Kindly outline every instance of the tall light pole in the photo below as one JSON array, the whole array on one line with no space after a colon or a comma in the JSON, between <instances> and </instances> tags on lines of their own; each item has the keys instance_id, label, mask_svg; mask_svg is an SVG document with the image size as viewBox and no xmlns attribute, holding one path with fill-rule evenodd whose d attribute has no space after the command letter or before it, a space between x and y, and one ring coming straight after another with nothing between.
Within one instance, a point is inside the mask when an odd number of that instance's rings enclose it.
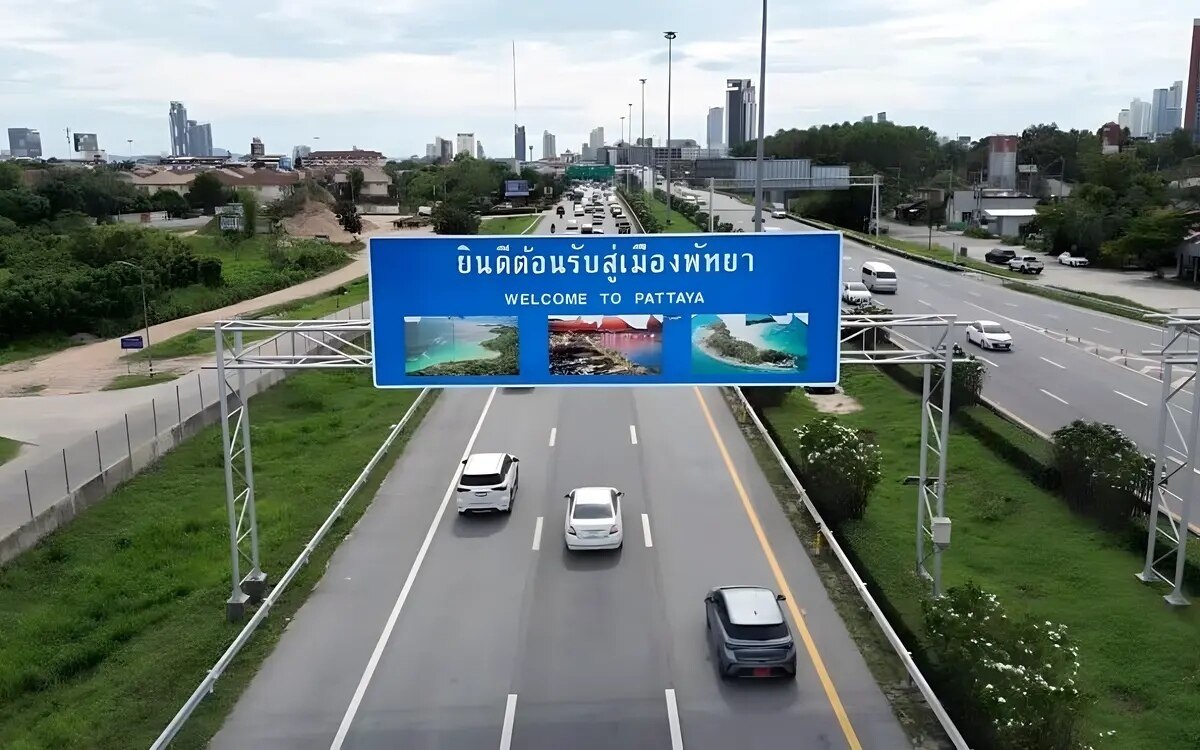
<instances>
[{"instance_id":1,"label":"tall light pole","mask_svg":"<svg viewBox=\"0 0 1200 750\"><path fill-rule=\"evenodd\" d=\"M641 88L641 129L640 144L643 148L646 147L645 140L645 90L646 78L640 78ZM645 193L645 185L646 171L644 167L640 172L642 179L642 189ZM652 167L653 162L651 150L648 161Z\"/></svg>"},{"instance_id":2,"label":"tall light pole","mask_svg":"<svg viewBox=\"0 0 1200 750\"><path fill-rule=\"evenodd\" d=\"M152 378L154 374L154 368L152 355L150 350L151 344L145 281L145 274L144 269L140 266L131 262L120 260L116 263L133 268L139 272L144 321L145 335L145 348L147 357L149 364L149 373Z\"/></svg>"},{"instance_id":3,"label":"tall light pole","mask_svg":"<svg viewBox=\"0 0 1200 750\"><path fill-rule=\"evenodd\" d=\"M761 233L763 229L763 190L765 126L765 82L766 60L767 18L767 0L762 1L762 22L760 56L759 101L758 105L757 142L755 180L755 232Z\"/></svg>"},{"instance_id":4,"label":"tall light pole","mask_svg":"<svg viewBox=\"0 0 1200 750\"><path fill-rule=\"evenodd\" d=\"M671 102L672 68L673 40L677 37L677 32L667 31L663 33L668 42L668 85L667 108L667 131L666 154L666 168L665 183L667 198L667 205L666 222L670 223L671 202L672 194L671 171Z\"/></svg>"}]
</instances>

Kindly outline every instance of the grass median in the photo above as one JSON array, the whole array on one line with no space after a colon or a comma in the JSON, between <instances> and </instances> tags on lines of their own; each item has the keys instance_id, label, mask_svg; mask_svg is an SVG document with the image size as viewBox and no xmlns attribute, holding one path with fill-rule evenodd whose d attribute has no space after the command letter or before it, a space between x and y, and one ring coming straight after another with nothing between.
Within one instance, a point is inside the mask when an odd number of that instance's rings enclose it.
<instances>
[{"instance_id":1,"label":"grass median","mask_svg":"<svg viewBox=\"0 0 1200 750\"><path fill-rule=\"evenodd\" d=\"M0 746L10 750L57 747L102 750L149 746L242 627L225 621L224 603L229 594L229 552L219 427L213 425L0 572ZM297 374L251 401L257 504L263 565L274 580L284 572L416 397L416 390L378 391L365 371L327 371ZM322 573L336 542L355 524L420 419L406 429L271 614L172 747L204 747Z\"/></svg>"},{"instance_id":2,"label":"grass median","mask_svg":"<svg viewBox=\"0 0 1200 750\"><path fill-rule=\"evenodd\" d=\"M1073 515L1061 499L1039 488L969 434L952 427L949 445L947 512L954 521L954 543L943 557L943 581L946 588L972 580L996 595L1009 611L1067 624L1080 644L1080 689L1097 700L1085 713L1085 737L1114 728L1118 733L1109 747L1193 747L1200 739L1194 717L1200 713L1200 692L1184 687L1200 669L1200 613L1194 608L1173 610L1162 602L1163 587L1141 585L1132 578L1143 562L1122 537L1100 531L1092 520ZM900 482L917 471L919 450L919 398L876 369L846 369L842 385L864 408L840 418L844 424L869 432L883 446L883 478L871 498L865 517L842 528L838 536L854 551L911 633L922 634L920 603L927 589L913 574L916 490ZM797 389L782 406L764 409L764 416L784 439L784 453L797 449L792 430L818 415L814 405ZM993 428L1020 431L996 418ZM1134 647L1140 643L1154 643L1154 648Z\"/></svg>"},{"instance_id":3,"label":"grass median","mask_svg":"<svg viewBox=\"0 0 1200 750\"><path fill-rule=\"evenodd\" d=\"M1123 297L1076 291L1070 291L1018 281L1004 281L1004 287L1028 294L1133 320L1154 325L1159 324L1153 320L1146 320L1145 315L1162 312Z\"/></svg>"},{"instance_id":4,"label":"grass median","mask_svg":"<svg viewBox=\"0 0 1200 750\"><path fill-rule=\"evenodd\" d=\"M524 234L528 231L540 220L541 216L515 216L484 218L481 222L478 234L483 235L497 235Z\"/></svg>"},{"instance_id":5,"label":"grass median","mask_svg":"<svg viewBox=\"0 0 1200 750\"><path fill-rule=\"evenodd\" d=\"M332 291L265 308L247 317L254 319L315 320L331 315L342 309L360 304L368 298L369 290L366 277L362 277ZM124 356L123 359L144 360L151 356L157 361L211 353L215 351L215 338L213 332L193 330L153 344L149 347ZM243 343L247 344L270 337L275 334L264 332L243 332Z\"/></svg>"},{"instance_id":6,"label":"grass median","mask_svg":"<svg viewBox=\"0 0 1200 750\"><path fill-rule=\"evenodd\" d=\"M670 213L670 218L668 222L668 212L666 204L648 193L645 197L653 216L657 219L662 233L696 233L701 231L698 227L676 210L672 209Z\"/></svg>"},{"instance_id":7,"label":"grass median","mask_svg":"<svg viewBox=\"0 0 1200 750\"><path fill-rule=\"evenodd\" d=\"M0 437L0 464L7 462L16 456L21 447L21 443L4 437Z\"/></svg>"}]
</instances>

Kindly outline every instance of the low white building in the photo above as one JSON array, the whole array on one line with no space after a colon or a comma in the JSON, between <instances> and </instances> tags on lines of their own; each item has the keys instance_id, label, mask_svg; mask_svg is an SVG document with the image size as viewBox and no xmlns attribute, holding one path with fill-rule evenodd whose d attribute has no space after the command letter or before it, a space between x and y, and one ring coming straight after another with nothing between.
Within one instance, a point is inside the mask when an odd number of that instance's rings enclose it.
<instances>
[{"instance_id":1,"label":"low white building","mask_svg":"<svg viewBox=\"0 0 1200 750\"><path fill-rule=\"evenodd\" d=\"M1036 217L1037 213L1036 208L998 208L984 209L982 213L984 228L992 234L1003 237L1019 236L1021 228Z\"/></svg>"},{"instance_id":2,"label":"low white building","mask_svg":"<svg viewBox=\"0 0 1200 750\"><path fill-rule=\"evenodd\" d=\"M1018 191L983 188L979 189L954 190L947 208L947 219L949 223L970 223L988 221L985 212L1024 209L1033 210L1038 203L1038 198ZM1030 218L1036 214L1029 214Z\"/></svg>"}]
</instances>

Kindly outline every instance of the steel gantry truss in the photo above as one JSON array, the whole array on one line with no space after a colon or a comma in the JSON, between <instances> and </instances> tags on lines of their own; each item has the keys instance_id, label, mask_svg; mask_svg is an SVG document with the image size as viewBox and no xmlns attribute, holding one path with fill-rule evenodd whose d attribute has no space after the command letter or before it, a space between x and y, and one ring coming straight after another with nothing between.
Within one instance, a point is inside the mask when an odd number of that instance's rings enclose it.
<instances>
[{"instance_id":1,"label":"steel gantry truss","mask_svg":"<svg viewBox=\"0 0 1200 750\"><path fill-rule=\"evenodd\" d=\"M1183 607L1190 603L1183 593L1187 542L1191 533L1200 533L1192 523L1192 504L1198 488L1197 442L1200 438L1200 390L1196 375L1200 360L1200 314L1179 314L1146 316L1160 320L1165 330L1162 349L1142 353L1160 356L1162 388L1155 453L1155 479L1147 531L1147 548L1143 569L1135 576L1146 583L1165 582L1173 588L1164 598L1170 604ZM1173 570L1160 570L1172 555L1174 559ZM1180 425L1181 414L1186 415L1187 430Z\"/></svg>"},{"instance_id":2,"label":"steel gantry truss","mask_svg":"<svg viewBox=\"0 0 1200 750\"><path fill-rule=\"evenodd\" d=\"M221 396L218 400L222 430L223 460L231 558L231 593L226 605L228 619L237 621L244 615L247 603L256 605L262 601L267 585L267 573L262 570L259 546L246 371L258 371L372 367L372 351L356 342L370 333L370 320L361 319L301 321L237 320L215 322L211 329L214 333L216 345L215 371ZM261 343L248 348L243 345L245 333L276 335L270 350ZM243 561L250 569L244 578L241 572ZM235 373L231 383L230 371Z\"/></svg>"},{"instance_id":3,"label":"steel gantry truss","mask_svg":"<svg viewBox=\"0 0 1200 750\"><path fill-rule=\"evenodd\" d=\"M261 567L253 472L247 371L264 372L343 368L371 368L374 362L370 342L359 343L371 333L371 320L219 320L210 328L216 339L216 363L212 367L224 389L220 404L231 565L231 592L226 613L232 621L244 616L247 604L259 604L266 590L268 575ZM941 553L949 545L949 522L945 515L946 462L950 389L943 386L939 405L931 398L941 384L949 384L955 356L952 347L955 315L876 315L845 313L841 316L840 359L843 365L920 365L923 369L921 438L922 446L918 475L905 481L918 484L916 558L916 573L932 582L933 594L941 595ZM933 344L927 344L900 333L899 329L933 329ZM244 347L244 334L274 334L272 348L261 343ZM895 348L879 344L890 340ZM243 562L250 572L242 576Z\"/></svg>"}]
</instances>

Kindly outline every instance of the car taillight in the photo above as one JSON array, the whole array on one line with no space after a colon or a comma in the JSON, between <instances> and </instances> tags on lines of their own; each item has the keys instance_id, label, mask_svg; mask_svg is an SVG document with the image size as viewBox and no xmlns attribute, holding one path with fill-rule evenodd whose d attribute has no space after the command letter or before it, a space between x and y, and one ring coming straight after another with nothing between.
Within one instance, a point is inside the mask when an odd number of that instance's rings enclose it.
<instances>
[{"instance_id":1,"label":"car taillight","mask_svg":"<svg viewBox=\"0 0 1200 750\"><path fill-rule=\"evenodd\" d=\"M569 526L567 532L571 535L576 535L576 532L573 526Z\"/></svg>"},{"instance_id":2,"label":"car taillight","mask_svg":"<svg viewBox=\"0 0 1200 750\"><path fill-rule=\"evenodd\" d=\"M619 529L618 526L614 525L612 526L611 526L609 530L609 534L612 535L618 533Z\"/></svg>"}]
</instances>

